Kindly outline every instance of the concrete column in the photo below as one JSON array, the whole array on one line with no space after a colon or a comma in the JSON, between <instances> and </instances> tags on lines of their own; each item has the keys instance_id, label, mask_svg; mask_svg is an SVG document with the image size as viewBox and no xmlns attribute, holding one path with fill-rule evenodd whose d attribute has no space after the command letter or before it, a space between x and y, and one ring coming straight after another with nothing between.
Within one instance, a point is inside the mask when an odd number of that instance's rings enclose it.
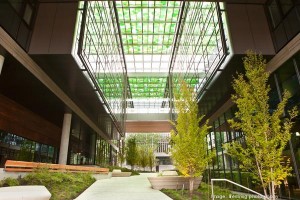
<instances>
[{"instance_id":1,"label":"concrete column","mask_svg":"<svg viewBox=\"0 0 300 200\"><path fill-rule=\"evenodd\" d=\"M91 164L95 164L96 147L96 133L94 133L91 135L90 142L90 159L93 159L93 163Z\"/></svg>"},{"instance_id":2,"label":"concrete column","mask_svg":"<svg viewBox=\"0 0 300 200\"><path fill-rule=\"evenodd\" d=\"M70 132L71 126L71 122L72 114L70 113L65 113L64 116L62 131L61 140L59 156L59 164L67 164L68 149L69 145Z\"/></svg>"},{"instance_id":3,"label":"concrete column","mask_svg":"<svg viewBox=\"0 0 300 200\"><path fill-rule=\"evenodd\" d=\"M0 76L1 74L2 69L4 62L4 58L5 60L4 56L0 55Z\"/></svg>"}]
</instances>

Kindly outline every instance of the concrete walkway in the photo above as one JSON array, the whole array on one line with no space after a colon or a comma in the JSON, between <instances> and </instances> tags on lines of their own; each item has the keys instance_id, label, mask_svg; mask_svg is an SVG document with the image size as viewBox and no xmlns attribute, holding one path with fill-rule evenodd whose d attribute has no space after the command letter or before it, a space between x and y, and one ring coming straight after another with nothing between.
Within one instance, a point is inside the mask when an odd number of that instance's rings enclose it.
<instances>
[{"instance_id":1,"label":"concrete walkway","mask_svg":"<svg viewBox=\"0 0 300 200\"><path fill-rule=\"evenodd\" d=\"M109 179L98 180L79 196L74 200L172 200L170 198L158 190L152 189L147 177L152 176L156 176L156 173L142 173L138 176L122 177L113 177Z\"/></svg>"}]
</instances>

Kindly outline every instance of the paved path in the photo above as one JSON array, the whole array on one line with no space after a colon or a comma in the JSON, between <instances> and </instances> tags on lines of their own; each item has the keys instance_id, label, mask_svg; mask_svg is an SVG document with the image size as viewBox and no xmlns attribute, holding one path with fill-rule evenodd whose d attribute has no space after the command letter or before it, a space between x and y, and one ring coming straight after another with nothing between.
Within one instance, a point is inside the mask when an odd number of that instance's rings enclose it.
<instances>
[{"instance_id":1,"label":"paved path","mask_svg":"<svg viewBox=\"0 0 300 200\"><path fill-rule=\"evenodd\" d=\"M142 173L138 176L122 177L113 177L109 179L105 179L97 181L90 187L78 197L74 200L172 200L170 198L158 190L152 189L150 184L147 178L149 176L156 176L156 173Z\"/></svg>"}]
</instances>

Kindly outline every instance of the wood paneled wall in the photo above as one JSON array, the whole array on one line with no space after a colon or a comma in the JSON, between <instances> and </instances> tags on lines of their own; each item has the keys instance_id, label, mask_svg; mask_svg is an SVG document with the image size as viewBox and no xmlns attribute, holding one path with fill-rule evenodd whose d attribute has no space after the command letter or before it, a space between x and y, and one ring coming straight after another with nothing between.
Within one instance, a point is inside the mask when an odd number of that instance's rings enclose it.
<instances>
[{"instance_id":1,"label":"wood paneled wall","mask_svg":"<svg viewBox=\"0 0 300 200\"><path fill-rule=\"evenodd\" d=\"M0 94L0 129L17 135L37 142L54 146L59 148L61 133L61 128L58 127L47 121L29 110L6 97Z\"/></svg>"},{"instance_id":2,"label":"wood paneled wall","mask_svg":"<svg viewBox=\"0 0 300 200\"><path fill-rule=\"evenodd\" d=\"M152 133L159 132L170 132L172 128L170 123L168 122L170 121L129 121L127 122L126 123L126 132L129 133L149 133L154 132Z\"/></svg>"}]
</instances>

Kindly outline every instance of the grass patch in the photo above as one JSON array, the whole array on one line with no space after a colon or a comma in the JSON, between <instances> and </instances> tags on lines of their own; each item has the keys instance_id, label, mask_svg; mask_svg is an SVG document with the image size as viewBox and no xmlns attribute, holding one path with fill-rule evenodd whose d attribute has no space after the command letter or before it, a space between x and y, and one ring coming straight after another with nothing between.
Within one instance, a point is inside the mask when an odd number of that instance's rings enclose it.
<instances>
[{"instance_id":1,"label":"grass patch","mask_svg":"<svg viewBox=\"0 0 300 200\"><path fill-rule=\"evenodd\" d=\"M220 199L227 200L225 199L236 200L246 199L249 200L256 200L259 198L251 198L251 195L240 195L232 193L231 191L227 189L223 189L217 186L214 186L214 191L215 199ZM195 190L193 195L191 199L194 200L200 200L198 199L205 200L210 200L211 198L211 186L205 183L201 183L199 189ZM188 190L178 190L162 189L161 191L174 200L185 200L190 199L189 192Z\"/></svg>"},{"instance_id":2,"label":"grass patch","mask_svg":"<svg viewBox=\"0 0 300 200\"><path fill-rule=\"evenodd\" d=\"M9 178L5 178L7 179L2 179L4 180L0 181L0 187L16 186L17 186L21 185L20 184L18 179Z\"/></svg>"},{"instance_id":3,"label":"grass patch","mask_svg":"<svg viewBox=\"0 0 300 200\"><path fill-rule=\"evenodd\" d=\"M88 173L81 173L59 172L50 172L46 169L40 169L33 172L20 179L6 179L1 182L1 186L25 185L44 185L49 191L52 195L50 200L70 200L75 198L93 183L95 182L95 178L94 178Z\"/></svg>"}]
</instances>

